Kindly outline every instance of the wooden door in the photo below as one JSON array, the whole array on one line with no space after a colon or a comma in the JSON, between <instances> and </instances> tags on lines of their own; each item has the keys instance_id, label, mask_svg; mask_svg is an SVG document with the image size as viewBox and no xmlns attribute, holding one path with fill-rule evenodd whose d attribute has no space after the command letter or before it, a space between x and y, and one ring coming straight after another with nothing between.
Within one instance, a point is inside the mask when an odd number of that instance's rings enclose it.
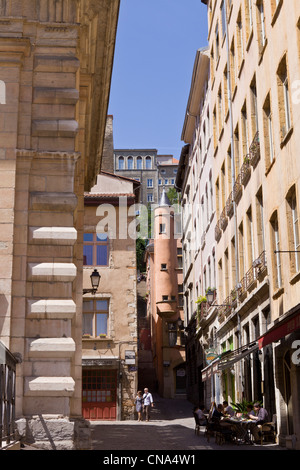
<instances>
[{"instance_id":1,"label":"wooden door","mask_svg":"<svg viewBox=\"0 0 300 470\"><path fill-rule=\"evenodd\" d=\"M117 386L117 370L88 369L84 367L82 381L83 385L82 398L82 409L83 417L88 420L116 420L116 408Z\"/></svg>"}]
</instances>

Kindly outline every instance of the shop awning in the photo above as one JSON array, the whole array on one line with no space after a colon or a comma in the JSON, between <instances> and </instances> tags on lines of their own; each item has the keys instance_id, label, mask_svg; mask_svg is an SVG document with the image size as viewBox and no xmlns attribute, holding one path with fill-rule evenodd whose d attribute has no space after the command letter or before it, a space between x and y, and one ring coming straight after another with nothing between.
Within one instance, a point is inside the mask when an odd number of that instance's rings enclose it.
<instances>
[{"instance_id":1,"label":"shop awning","mask_svg":"<svg viewBox=\"0 0 300 470\"><path fill-rule=\"evenodd\" d=\"M288 316L285 320L279 321L278 324L274 325L271 329L258 339L259 350L271 343L279 341L282 338L292 333L300 328L300 310L298 307L298 311L293 314Z\"/></svg>"},{"instance_id":2,"label":"shop awning","mask_svg":"<svg viewBox=\"0 0 300 470\"><path fill-rule=\"evenodd\" d=\"M220 357L218 368L219 370L223 370L229 368L234 364L250 354L258 350L258 343L259 342L255 341L253 342L248 344L237 349L236 350L225 353L225 355Z\"/></svg>"},{"instance_id":3,"label":"shop awning","mask_svg":"<svg viewBox=\"0 0 300 470\"><path fill-rule=\"evenodd\" d=\"M206 381L211 378L211 376L217 373L218 371L218 369L219 359L216 360L211 363L211 364L206 367L201 371L202 379L203 382Z\"/></svg>"}]
</instances>

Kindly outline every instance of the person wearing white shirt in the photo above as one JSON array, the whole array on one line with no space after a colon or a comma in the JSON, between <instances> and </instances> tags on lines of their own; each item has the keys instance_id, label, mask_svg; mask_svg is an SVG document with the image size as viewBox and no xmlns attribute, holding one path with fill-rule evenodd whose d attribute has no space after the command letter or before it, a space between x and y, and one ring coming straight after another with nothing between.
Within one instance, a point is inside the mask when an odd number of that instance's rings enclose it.
<instances>
[{"instance_id":1,"label":"person wearing white shirt","mask_svg":"<svg viewBox=\"0 0 300 470\"><path fill-rule=\"evenodd\" d=\"M152 394L149 392L148 388L145 388L144 391L143 400L144 400L143 404L144 406L144 411L146 415L146 421L149 421L150 417L150 408L154 406Z\"/></svg>"}]
</instances>

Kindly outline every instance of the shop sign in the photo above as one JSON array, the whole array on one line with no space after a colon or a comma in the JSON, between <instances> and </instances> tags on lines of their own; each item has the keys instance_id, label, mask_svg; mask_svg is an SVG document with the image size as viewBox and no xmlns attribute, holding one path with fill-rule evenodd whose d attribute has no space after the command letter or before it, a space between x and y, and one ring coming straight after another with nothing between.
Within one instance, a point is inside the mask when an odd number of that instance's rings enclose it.
<instances>
[{"instance_id":1,"label":"shop sign","mask_svg":"<svg viewBox=\"0 0 300 470\"><path fill-rule=\"evenodd\" d=\"M205 351L206 361L209 364L213 361L218 357L217 351L213 348L210 348Z\"/></svg>"},{"instance_id":2,"label":"shop sign","mask_svg":"<svg viewBox=\"0 0 300 470\"><path fill-rule=\"evenodd\" d=\"M125 353L125 364L128 365L134 365L136 364L135 351L126 350Z\"/></svg>"}]
</instances>

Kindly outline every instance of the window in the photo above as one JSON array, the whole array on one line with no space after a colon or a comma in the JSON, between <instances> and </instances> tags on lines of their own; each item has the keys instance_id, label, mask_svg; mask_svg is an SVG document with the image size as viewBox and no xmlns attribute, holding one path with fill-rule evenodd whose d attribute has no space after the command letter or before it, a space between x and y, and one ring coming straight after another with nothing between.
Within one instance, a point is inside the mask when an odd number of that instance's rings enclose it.
<instances>
[{"instance_id":1,"label":"window","mask_svg":"<svg viewBox=\"0 0 300 470\"><path fill-rule=\"evenodd\" d=\"M168 325L168 332L169 342L169 346L172 347L176 346L177 342L177 323L175 322L169 322Z\"/></svg>"},{"instance_id":2,"label":"window","mask_svg":"<svg viewBox=\"0 0 300 470\"><path fill-rule=\"evenodd\" d=\"M289 131L291 127L291 111L290 107L289 86L286 56L284 56L278 68L277 73L278 90L279 104L279 110L281 131L281 135L282 139L284 138Z\"/></svg>"},{"instance_id":3,"label":"window","mask_svg":"<svg viewBox=\"0 0 300 470\"><path fill-rule=\"evenodd\" d=\"M95 299L91 300L83 300L83 335L88 334L94 337L102 335L107 335L108 331L109 302L107 299Z\"/></svg>"},{"instance_id":4,"label":"window","mask_svg":"<svg viewBox=\"0 0 300 470\"><path fill-rule=\"evenodd\" d=\"M247 36L246 37L246 41L248 41L251 33L253 24L252 7L252 0L245 0L245 7L246 25L246 32Z\"/></svg>"},{"instance_id":5,"label":"window","mask_svg":"<svg viewBox=\"0 0 300 470\"><path fill-rule=\"evenodd\" d=\"M252 264L255 259L254 238L253 222L252 217L252 212L251 205L247 212L247 219L246 217L247 223L247 232L248 262L248 266L249 268L253 265Z\"/></svg>"},{"instance_id":6,"label":"window","mask_svg":"<svg viewBox=\"0 0 300 470\"><path fill-rule=\"evenodd\" d=\"M108 266L108 260L109 248L108 250L109 242L108 237L106 233L84 233L83 256L83 264L86 266Z\"/></svg>"},{"instance_id":7,"label":"window","mask_svg":"<svg viewBox=\"0 0 300 470\"><path fill-rule=\"evenodd\" d=\"M138 156L137 159L137 169L140 170L142 169L142 157Z\"/></svg>"},{"instance_id":8,"label":"window","mask_svg":"<svg viewBox=\"0 0 300 470\"><path fill-rule=\"evenodd\" d=\"M118 158L118 169L120 170L124 170L125 166L124 165L124 156L123 158L122 156Z\"/></svg>"},{"instance_id":9,"label":"window","mask_svg":"<svg viewBox=\"0 0 300 470\"><path fill-rule=\"evenodd\" d=\"M165 185L168 185L168 179L165 179L164 182Z\"/></svg>"},{"instance_id":10,"label":"window","mask_svg":"<svg viewBox=\"0 0 300 470\"><path fill-rule=\"evenodd\" d=\"M153 179L147 179L147 188L152 188L153 186Z\"/></svg>"},{"instance_id":11,"label":"window","mask_svg":"<svg viewBox=\"0 0 300 470\"><path fill-rule=\"evenodd\" d=\"M238 239L239 259L239 270L241 279L243 277L244 277L246 271L245 266L245 256L244 249L245 251L244 233L243 222L242 222L239 227L238 234Z\"/></svg>"},{"instance_id":12,"label":"window","mask_svg":"<svg viewBox=\"0 0 300 470\"><path fill-rule=\"evenodd\" d=\"M161 234L165 234L166 232L166 224L164 223L160 223L159 226L159 233Z\"/></svg>"},{"instance_id":13,"label":"window","mask_svg":"<svg viewBox=\"0 0 300 470\"><path fill-rule=\"evenodd\" d=\"M147 202L153 202L153 194L152 193L148 193L147 196Z\"/></svg>"},{"instance_id":14,"label":"window","mask_svg":"<svg viewBox=\"0 0 300 470\"><path fill-rule=\"evenodd\" d=\"M271 109L270 94L268 94L263 107L264 130L265 148L266 169L270 166L274 159L274 151L273 130L273 126Z\"/></svg>"},{"instance_id":15,"label":"window","mask_svg":"<svg viewBox=\"0 0 300 470\"><path fill-rule=\"evenodd\" d=\"M238 15L236 26L237 38L237 42L238 62L238 69L240 70L241 67L243 62L244 56L243 36L243 30L242 19L241 10Z\"/></svg>"},{"instance_id":16,"label":"window","mask_svg":"<svg viewBox=\"0 0 300 470\"><path fill-rule=\"evenodd\" d=\"M221 5L221 11L222 29L222 33L223 39L226 33L226 9L225 0L223 0L222 4Z\"/></svg>"},{"instance_id":17,"label":"window","mask_svg":"<svg viewBox=\"0 0 300 470\"><path fill-rule=\"evenodd\" d=\"M161 263L161 270L167 270L167 264L163 263L162 265Z\"/></svg>"},{"instance_id":18,"label":"window","mask_svg":"<svg viewBox=\"0 0 300 470\"><path fill-rule=\"evenodd\" d=\"M265 246L264 225L264 214L263 199L263 195L261 187L256 196L256 225L257 237L259 256L264 250L265 252Z\"/></svg>"},{"instance_id":19,"label":"window","mask_svg":"<svg viewBox=\"0 0 300 470\"><path fill-rule=\"evenodd\" d=\"M162 179L158 179L158 184L161 185L162 185Z\"/></svg>"},{"instance_id":20,"label":"window","mask_svg":"<svg viewBox=\"0 0 300 470\"><path fill-rule=\"evenodd\" d=\"M244 158L249 152L249 146L248 127L248 121L247 112L246 101L243 106L241 114L242 134L243 156Z\"/></svg>"},{"instance_id":21,"label":"window","mask_svg":"<svg viewBox=\"0 0 300 470\"><path fill-rule=\"evenodd\" d=\"M147 156L146 159L146 169L152 169L152 161L150 156Z\"/></svg>"},{"instance_id":22,"label":"window","mask_svg":"<svg viewBox=\"0 0 300 470\"><path fill-rule=\"evenodd\" d=\"M258 122L257 101L257 92L256 81L256 77L254 76L251 83L250 88L250 95L251 115L251 122L252 136L255 136L258 130Z\"/></svg>"},{"instance_id":23,"label":"window","mask_svg":"<svg viewBox=\"0 0 300 470\"><path fill-rule=\"evenodd\" d=\"M273 276L275 287L279 289L280 288L282 287L281 263L280 246L279 228L277 212L275 211L270 220L271 225L272 239L272 244L274 255L274 267Z\"/></svg>"},{"instance_id":24,"label":"window","mask_svg":"<svg viewBox=\"0 0 300 470\"><path fill-rule=\"evenodd\" d=\"M258 37L258 41L260 53L262 53L266 45L266 39L265 20L264 7L263 0L258 0L256 6L257 4L257 17Z\"/></svg>"},{"instance_id":25,"label":"window","mask_svg":"<svg viewBox=\"0 0 300 470\"><path fill-rule=\"evenodd\" d=\"M299 218L297 205L296 192L295 186L293 186L288 193L287 198L287 222L288 228L289 250L291 251L290 256L291 270L292 274L297 274L300 270L300 247L299 224Z\"/></svg>"},{"instance_id":26,"label":"window","mask_svg":"<svg viewBox=\"0 0 300 470\"><path fill-rule=\"evenodd\" d=\"M217 23L215 33L216 52L216 60L218 64L219 54L220 43L219 36L219 26L217 21Z\"/></svg>"},{"instance_id":27,"label":"window","mask_svg":"<svg viewBox=\"0 0 300 470\"><path fill-rule=\"evenodd\" d=\"M235 49L235 45L234 38L233 38L230 49L230 67L231 87L231 94L233 95L235 90L236 82L236 66Z\"/></svg>"},{"instance_id":28,"label":"window","mask_svg":"<svg viewBox=\"0 0 300 470\"><path fill-rule=\"evenodd\" d=\"M128 170L132 170L133 168L133 157L129 156L127 160L127 168Z\"/></svg>"}]
</instances>

